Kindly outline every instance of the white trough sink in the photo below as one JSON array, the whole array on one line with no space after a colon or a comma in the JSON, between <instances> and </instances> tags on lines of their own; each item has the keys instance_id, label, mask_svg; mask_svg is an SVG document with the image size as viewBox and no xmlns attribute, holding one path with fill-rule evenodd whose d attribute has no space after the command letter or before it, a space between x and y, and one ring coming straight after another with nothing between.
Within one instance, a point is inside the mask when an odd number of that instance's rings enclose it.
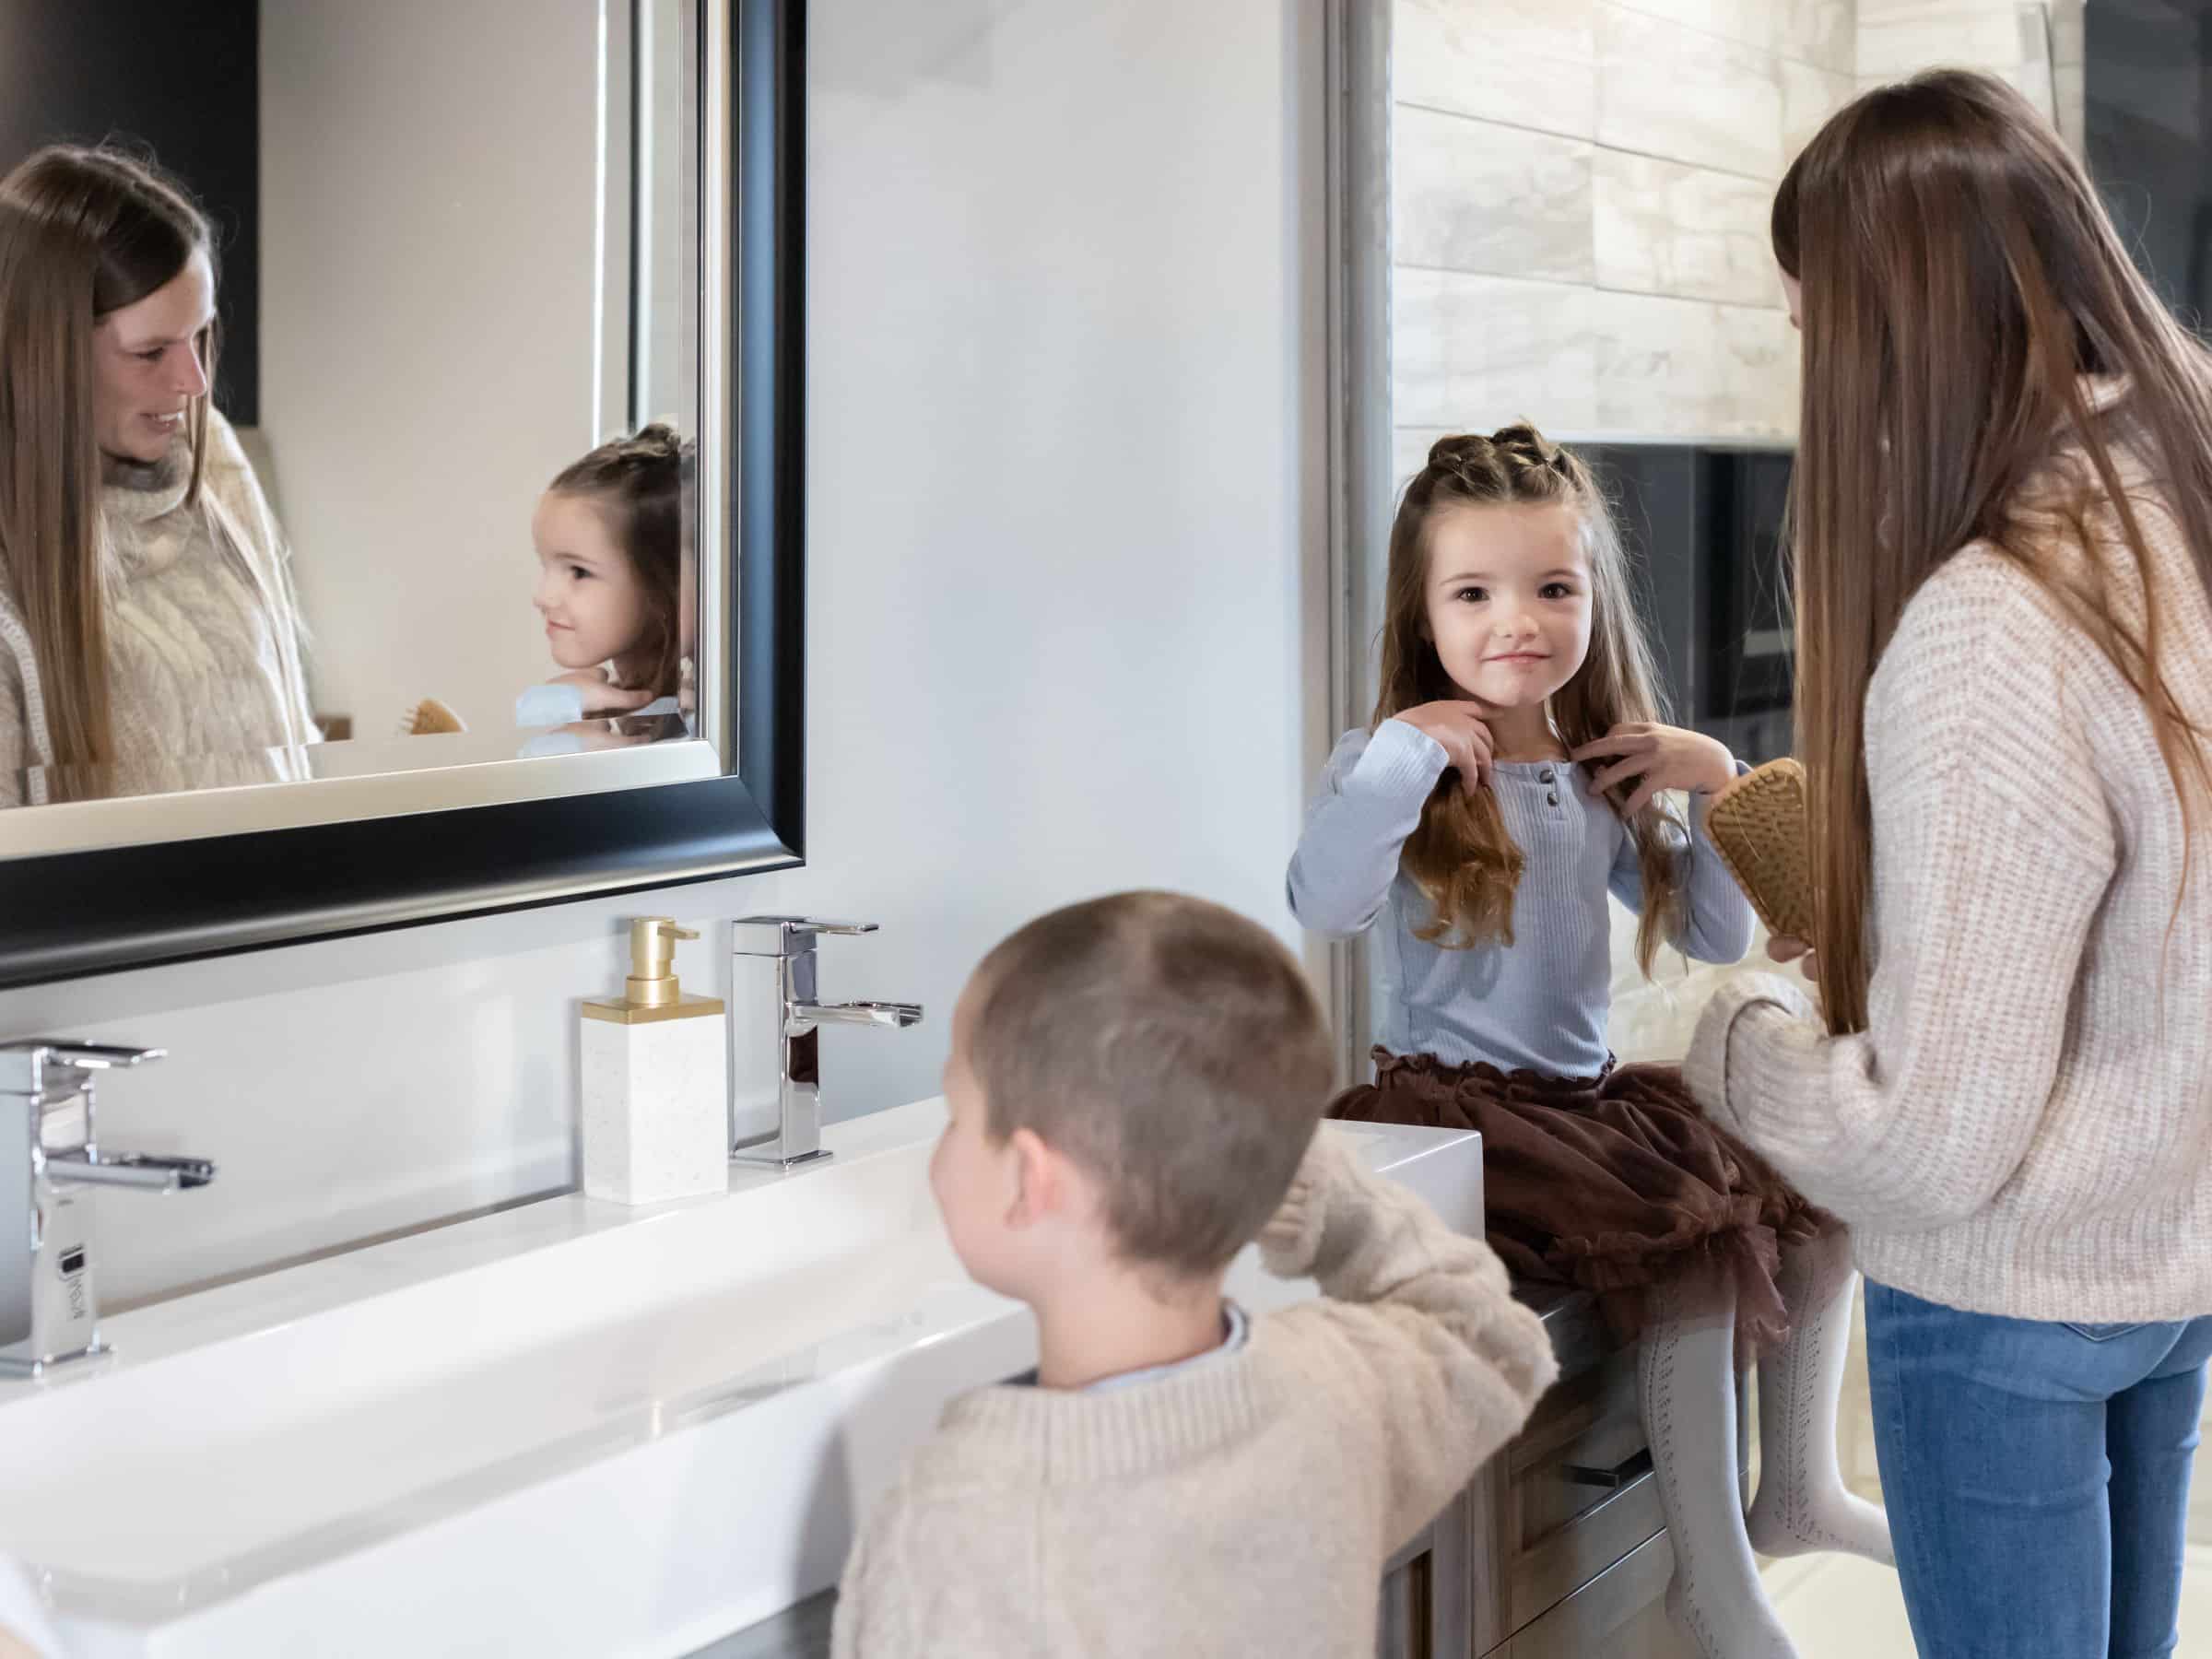
<instances>
[{"instance_id":1,"label":"white trough sink","mask_svg":"<svg viewBox=\"0 0 2212 1659\"><path fill-rule=\"evenodd\" d=\"M445 1653L680 1656L834 1583L860 1513L954 1394L1034 1365L1035 1334L1027 1312L967 1282L934 1215L924 1168L944 1109L930 1100L830 1129L833 1160L789 1175L734 1173L728 1195L641 1211L566 1196L106 1320L115 1357L47 1382L0 1384L0 1546L43 1581L73 1656ZM1444 1132L1364 1125L1335 1130L1465 1229L1481 1220L1479 1141ZM1253 1309L1312 1295L1312 1287L1268 1280L1247 1253L1231 1290Z\"/></svg>"}]
</instances>

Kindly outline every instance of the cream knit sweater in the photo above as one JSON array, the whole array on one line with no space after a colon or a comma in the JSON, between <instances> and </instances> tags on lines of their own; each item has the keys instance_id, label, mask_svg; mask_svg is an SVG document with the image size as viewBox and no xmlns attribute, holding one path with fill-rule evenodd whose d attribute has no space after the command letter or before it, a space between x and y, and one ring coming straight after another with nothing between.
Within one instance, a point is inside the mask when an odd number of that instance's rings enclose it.
<instances>
[{"instance_id":1,"label":"cream knit sweater","mask_svg":"<svg viewBox=\"0 0 2212 1659\"><path fill-rule=\"evenodd\" d=\"M111 481L100 493L109 583L110 676L117 764L88 793L128 794L277 781L304 774L296 751L315 740L300 654L300 625L280 531L234 432L220 415L210 411L208 457L200 501L184 503L190 471L181 445L172 464L129 481ZM46 799L50 780L26 770L51 765L52 752L36 660L4 559L0 558L0 806Z\"/></svg>"},{"instance_id":2,"label":"cream knit sweater","mask_svg":"<svg viewBox=\"0 0 2212 1659\"><path fill-rule=\"evenodd\" d=\"M1325 1299L1254 1319L1244 1348L1124 1388L1089 1394L1002 1384L962 1398L869 1518L845 1572L832 1647L837 1659L1139 1659L1233 1654L1327 1659L1372 1651L1380 1569L1524 1422L1556 1371L1541 1321L1512 1300L1502 1265L1483 1241L1451 1232L1413 1195L1357 1168L1324 1128L1260 1243L1275 1274L1318 1277Z\"/></svg>"},{"instance_id":3,"label":"cream knit sweater","mask_svg":"<svg viewBox=\"0 0 2212 1659\"><path fill-rule=\"evenodd\" d=\"M2091 643L2004 556L1977 544L1950 558L1911 603L1868 689L1866 749L1874 821L1873 975L1867 1031L1830 1040L1795 986L1762 974L1734 982L1705 1011L1685 1070L1701 1102L1819 1203L1851 1224L1860 1265L1872 1280L1965 1311L2045 1321L2138 1322L2212 1314L2212 809L2201 802L2194 842L2185 854L2183 813L2139 700ZM2123 474L2154 546L2165 671L2187 717L2212 730L2212 612L2173 521L2137 466ZM2047 514L2033 521L2040 556L2062 574L2083 559L2082 544ZM2109 508L2092 516L2090 533L2124 559ZM2126 606L2140 614L2140 583L2132 562Z\"/></svg>"}]
</instances>

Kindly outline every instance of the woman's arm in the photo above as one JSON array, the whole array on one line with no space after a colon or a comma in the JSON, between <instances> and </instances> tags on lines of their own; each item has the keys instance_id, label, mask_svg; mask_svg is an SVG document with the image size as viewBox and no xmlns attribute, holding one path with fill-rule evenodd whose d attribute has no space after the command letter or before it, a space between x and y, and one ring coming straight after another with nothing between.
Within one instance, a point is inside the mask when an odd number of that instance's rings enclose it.
<instances>
[{"instance_id":1,"label":"woman's arm","mask_svg":"<svg viewBox=\"0 0 2212 1659\"><path fill-rule=\"evenodd\" d=\"M1331 937L1348 937L1367 929L1381 912L1397 871L1402 844L1419 824L1423 806L1449 764L1442 744L1404 721L1384 721L1371 735L1359 730L1346 735L1332 754L1288 872L1288 902L1294 915L1307 928Z\"/></svg>"},{"instance_id":2,"label":"woman's arm","mask_svg":"<svg viewBox=\"0 0 2212 1659\"><path fill-rule=\"evenodd\" d=\"M270 500L236 431L219 411L209 408L207 488L231 524L240 556L247 561L253 585L263 597L282 667L286 719L293 744L322 741L315 725L305 663L310 636L299 601L289 547Z\"/></svg>"},{"instance_id":3,"label":"woman's arm","mask_svg":"<svg viewBox=\"0 0 2212 1659\"><path fill-rule=\"evenodd\" d=\"M23 769L31 763L20 686L11 662L0 663L0 808L25 806L29 792Z\"/></svg>"},{"instance_id":4,"label":"woman's arm","mask_svg":"<svg viewBox=\"0 0 2212 1659\"><path fill-rule=\"evenodd\" d=\"M30 801L29 786L24 769L40 764L41 758L29 728L30 709L22 664L29 662L35 679L35 658L29 634L4 584L0 584L0 808L20 806Z\"/></svg>"},{"instance_id":5,"label":"woman's arm","mask_svg":"<svg viewBox=\"0 0 2212 1659\"><path fill-rule=\"evenodd\" d=\"M2018 1168L2055 1083L2085 940L2117 865L2114 830L2088 744L2063 697L2064 677L2081 642L2035 597L2028 578L1986 555L1958 556L1907 609L1868 703L1869 787L1873 812L1875 965L1865 1032L1830 1039L1794 986L1760 975L1724 988L1704 1013L1685 1072L1704 1107L1760 1150L1811 1199L1852 1221L1892 1230L1928 1230L1981 1210Z\"/></svg>"}]
</instances>

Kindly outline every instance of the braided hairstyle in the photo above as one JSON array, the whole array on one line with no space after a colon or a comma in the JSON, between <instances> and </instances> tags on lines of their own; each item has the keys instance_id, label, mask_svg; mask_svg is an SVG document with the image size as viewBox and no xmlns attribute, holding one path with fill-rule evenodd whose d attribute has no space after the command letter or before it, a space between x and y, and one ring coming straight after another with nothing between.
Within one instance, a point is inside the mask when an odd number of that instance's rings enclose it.
<instances>
[{"instance_id":1,"label":"braided hairstyle","mask_svg":"<svg viewBox=\"0 0 2212 1659\"><path fill-rule=\"evenodd\" d=\"M694 446L667 423L655 421L629 436L610 440L563 469L552 481L548 490L591 503L602 515L612 537L630 560L645 601L647 631L630 656L654 665L632 688L649 688L661 697L677 693L684 651L679 599L686 512L683 500L694 463Z\"/></svg>"},{"instance_id":2,"label":"braided hairstyle","mask_svg":"<svg viewBox=\"0 0 2212 1659\"><path fill-rule=\"evenodd\" d=\"M1581 515L1593 594L1592 636L1586 659L1554 699L1548 714L1563 745L1571 749L1603 736L1619 724L1665 718L1653 652L1635 607L1627 556L1603 492L1582 459L1524 422L1488 435L1452 435L1439 440L1404 491L1392 530L1375 725L1411 708L1466 695L1449 677L1433 645L1426 611L1430 526L1444 511L1488 506L1568 505ZM1435 916L1416 935L1453 949L1512 941L1512 914L1525 858L1507 829L1494 791L1466 794L1454 769L1447 770L1424 806L1419 825L1404 844L1401 867L1431 901ZM1638 850L1644 896L1638 936L1638 964L1648 977L1660 946L1676 932L1686 910L1677 855L1687 831L1674 807L1662 796L1628 821ZM1628 792L1624 785L1611 797L1618 812Z\"/></svg>"}]
</instances>

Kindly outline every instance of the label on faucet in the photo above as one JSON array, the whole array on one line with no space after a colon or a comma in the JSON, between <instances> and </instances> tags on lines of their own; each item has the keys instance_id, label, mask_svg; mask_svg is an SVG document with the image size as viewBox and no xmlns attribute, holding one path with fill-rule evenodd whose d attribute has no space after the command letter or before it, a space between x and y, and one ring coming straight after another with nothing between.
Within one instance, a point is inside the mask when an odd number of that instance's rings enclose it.
<instances>
[{"instance_id":1,"label":"label on faucet","mask_svg":"<svg viewBox=\"0 0 2212 1659\"><path fill-rule=\"evenodd\" d=\"M87 1235L90 1207L73 1194L50 1191L41 1203L39 1264L33 1292L32 1346L41 1359L79 1352L92 1345L95 1334L92 1269Z\"/></svg>"}]
</instances>

